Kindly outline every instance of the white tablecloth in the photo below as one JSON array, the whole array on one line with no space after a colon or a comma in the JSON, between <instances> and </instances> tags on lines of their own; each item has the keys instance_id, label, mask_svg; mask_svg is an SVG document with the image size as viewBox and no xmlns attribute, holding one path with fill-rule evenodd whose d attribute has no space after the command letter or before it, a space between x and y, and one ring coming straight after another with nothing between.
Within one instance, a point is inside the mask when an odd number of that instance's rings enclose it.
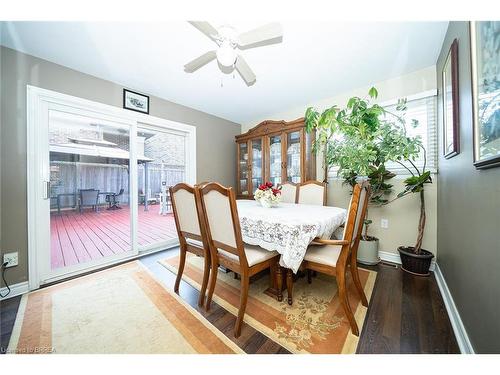
<instances>
[{"instance_id":1,"label":"white tablecloth","mask_svg":"<svg viewBox=\"0 0 500 375\"><path fill-rule=\"evenodd\" d=\"M315 237L329 238L336 229L346 221L346 210L341 208L300 204L282 203L277 207L269 208L262 207L258 202L251 200L238 200L237 203L243 241L248 244L259 246L270 251L278 251L281 255L280 264L297 272L309 245Z\"/></svg>"}]
</instances>

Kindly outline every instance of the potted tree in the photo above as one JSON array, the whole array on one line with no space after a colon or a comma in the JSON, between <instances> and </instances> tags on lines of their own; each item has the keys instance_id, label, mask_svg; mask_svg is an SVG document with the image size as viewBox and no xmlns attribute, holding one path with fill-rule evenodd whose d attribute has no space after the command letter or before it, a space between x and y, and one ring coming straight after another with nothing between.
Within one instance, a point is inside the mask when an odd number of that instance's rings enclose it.
<instances>
[{"instance_id":1,"label":"potted tree","mask_svg":"<svg viewBox=\"0 0 500 375\"><path fill-rule=\"evenodd\" d=\"M308 132L315 130L317 135L313 148L314 153L322 153L323 161L324 181L327 182L328 172L331 166L338 166L338 175L342 177L344 184L352 186L361 180L369 180L372 190L369 203L373 206L378 206L388 202L387 196L392 192L392 185L387 182L396 175L385 169L385 154L379 148L380 129L387 120L385 115L386 111L377 104L370 103L370 99L376 99L379 93L373 86L368 93L368 98L351 97L343 110L336 106L332 106L321 113L311 107L307 109L305 116L305 127ZM365 230L360 242L358 250L358 261L365 264L376 264L379 260L378 254L379 242L378 238L368 235L368 227L372 220L366 220L365 225Z\"/></svg>"},{"instance_id":2,"label":"potted tree","mask_svg":"<svg viewBox=\"0 0 500 375\"><path fill-rule=\"evenodd\" d=\"M386 160L396 161L412 175L404 180L405 186L404 190L398 193L396 197L387 203L411 194L418 194L420 201L420 215L416 242L414 246L399 246L398 251L401 258L403 270L416 275L425 276L429 275L429 269L434 255L430 252L422 248L422 244L426 222L425 201L425 188L426 184L432 183L431 172L426 170L426 151L419 137L410 137L407 135L404 121L394 126L383 126L381 134L382 141L381 146L385 153ZM417 167L415 159L422 151L424 158L424 163L422 168ZM406 107L406 101L400 101L399 106L404 110ZM413 126L417 126L419 122L413 121Z\"/></svg>"},{"instance_id":3,"label":"potted tree","mask_svg":"<svg viewBox=\"0 0 500 375\"><path fill-rule=\"evenodd\" d=\"M425 149L418 137L408 137L404 117L386 110L379 105L370 103L370 99L376 99L379 94L373 86L369 91L368 98L350 97L345 109L340 110L337 106L333 106L321 113L310 107L305 113L305 127L308 132L316 130L317 138L312 151L323 153L324 182L327 182L328 170L334 165L339 167L338 174L344 179L344 183L352 186L360 180L368 179L373 188L369 203L373 206L385 205L412 193L419 193L421 205L417 241L414 247L402 246L398 248L401 257L404 270L419 275L427 275L433 254L421 248L425 225L424 185L432 182L430 172L425 170L425 163L421 171L415 164L415 160L422 151L426 160ZM367 234L371 220L367 219L364 233L360 241L358 256L358 261L372 264L378 261L378 239ZM384 164L389 161L397 162L412 175L405 180L405 189L392 200L388 199L393 187L388 181L396 175L386 169ZM398 112L406 112L406 99L400 99L396 108ZM412 120L412 126L418 126L418 121Z\"/></svg>"}]
</instances>

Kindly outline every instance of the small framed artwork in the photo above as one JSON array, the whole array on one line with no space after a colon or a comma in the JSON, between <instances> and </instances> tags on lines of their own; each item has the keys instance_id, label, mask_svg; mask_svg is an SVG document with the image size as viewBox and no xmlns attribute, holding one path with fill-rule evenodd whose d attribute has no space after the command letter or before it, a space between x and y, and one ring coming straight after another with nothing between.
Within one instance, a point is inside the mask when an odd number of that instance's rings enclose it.
<instances>
[{"instance_id":1,"label":"small framed artwork","mask_svg":"<svg viewBox=\"0 0 500 375\"><path fill-rule=\"evenodd\" d=\"M144 95L125 89L123 91L123 108L147 114L149 114L149 96Z\"/></svg>"},{"instance_id":2,"label":"small framed artwork","mask_svg":"<svg viewBox=\"0 0 500 375\"><path fill-rule=\"evenodd\" d=\"M472 80L474 155L474 164L476 168L487 168L500 166L500 47L500 21L481 21L470 23L471 62Z\"/></svg>"},{"instance_id":3,"label":"small framed artwork","mask_svg":"<svg viewBox=\"0 0 500 375\"><path fill-rule=\"evenodd\" d=\"M448 159L458 154L460 147L459 130L460 132L459 121L458 64L458 42L456 38L452 43L442 71L443 113L443 148L444 157Z\"/></svg>"}]
</instances>

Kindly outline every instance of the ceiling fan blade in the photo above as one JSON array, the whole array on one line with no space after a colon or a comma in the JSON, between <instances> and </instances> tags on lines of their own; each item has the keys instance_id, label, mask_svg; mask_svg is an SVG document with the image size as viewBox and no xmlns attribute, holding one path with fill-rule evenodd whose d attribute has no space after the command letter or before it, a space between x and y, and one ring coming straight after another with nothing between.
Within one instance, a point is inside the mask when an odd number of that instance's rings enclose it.
<instances>
[{"instance_id":1,"label":"ceiling fan blade","mask_svg":"<svg viewBox=\"0 0 500 375\"><path fill-rule=\"evenodd\" d=\"M254 84L256 80L256 76L255 75L244 59L241 55L238 55L235 65L236 69L248 86L250 86Z\"/></svg>"},{"instance_id":2,"label":"ceiling fan blade","mask_svg":"<svg viewBox=\"0 0 500 375\"><path fill-rule=\"evenodd\" d=\"M282 38L283 34L282 28L279 23L271 23L240 34L238 38L238 45L241 47L245 47L256 44L280 38Z\"/></svg>"},{"instance_id":3,"label":"ceiling fan blade","mask_svg":"<svg viewBox=\"0 0 500 375\"><path fill-rule=\"evenodd\" d=\"M216 51L214 50L208 52L204 54L184 65L184 70L187 72L191 73L195 71L208 63L216 58Z\"/></svg>"},{"instance_id":4,"label":"ceiling fan blade","mask_svg":"<svg viewBox=\"0 0 500 375\"><path fill-rule=\"evenodd\" d=\"M188 22L200 31L207 36L213 41L215 41L214 36L218 35L218 31L208 22L204 21L188 21Z\"/></svg>"}]
</instances>

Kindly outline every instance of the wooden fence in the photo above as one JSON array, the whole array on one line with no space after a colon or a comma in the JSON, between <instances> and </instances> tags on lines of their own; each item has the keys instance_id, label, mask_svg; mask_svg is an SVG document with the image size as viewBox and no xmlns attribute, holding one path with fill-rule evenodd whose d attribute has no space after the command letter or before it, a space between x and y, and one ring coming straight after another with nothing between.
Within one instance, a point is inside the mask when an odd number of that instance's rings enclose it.
<instances>
[{"instance_id":1,"label":"wooden fence","mask_svg":"<svg viewBox=\"0 0 500 375\"><path fill-rule=\"evenodd\" d=\"M113 192L118 193L123 187L124 193L120 198L121 203L128 204L129 200L129 172L128 165L58 161L51 161L51 197L53 198L51 202L51 207L56 209L58 195L77 193L81 189L97 189L101 192ZM138 186L139 194L148 193L148 196L153 197L161 191L161 186L162 176L167 186L172 186L180 182L185 181L185 168L177 166L163 166L151 163L148 167L148 180L149 191L145 192L145 187L144 164L138 165ZM61 207L72 207L75 199L70 196L60 196ZM101 196L101 203L104 203L104 196Z\"/></svg>"}]
</instances>

